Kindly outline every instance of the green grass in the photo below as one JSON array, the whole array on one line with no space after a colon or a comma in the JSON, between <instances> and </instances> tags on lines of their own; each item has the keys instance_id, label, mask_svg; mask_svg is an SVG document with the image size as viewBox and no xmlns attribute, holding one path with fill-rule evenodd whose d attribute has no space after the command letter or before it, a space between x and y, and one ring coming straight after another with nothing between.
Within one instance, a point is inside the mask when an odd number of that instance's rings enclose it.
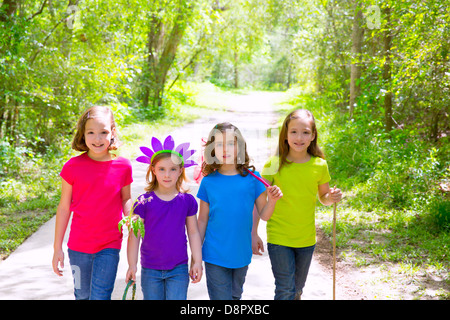
<instances>
[{"instance_id":1,"label":"green grass","mask_svg":"<svg viewBox=\"0 0 450 320\"><path fill-rule=\"evenodd\" d=\"M385 212L376 210L369 212L355 210L347 206L345 200L338 205L336 229L336 243L341 258L358 268L363 269L370 267L378 267L383 274L389 274L389 282L397 287L417 283L423 284L414 293L414 297L421 298L425 295L425 290L433 282L438 289L429 298L450 299L450 279L449 275L450 267L449 259L450 245L450 234L437 228L432 222L426 221L414 212L409 211L395 211ZM317 215L317 222L328 237L332 238L332 223L330 215L330 209L320 206ZM437 279L434 283L431 279Z\"/></svg>"}]
</instances>

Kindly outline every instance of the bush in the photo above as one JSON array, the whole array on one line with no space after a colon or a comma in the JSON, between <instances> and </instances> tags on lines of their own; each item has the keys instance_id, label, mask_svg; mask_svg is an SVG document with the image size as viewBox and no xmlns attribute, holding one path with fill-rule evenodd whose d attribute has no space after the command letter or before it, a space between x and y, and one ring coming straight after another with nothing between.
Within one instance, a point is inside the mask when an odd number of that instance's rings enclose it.
<instances>
[{"instance_id":1,"label":"bush","mask_svg":"<svg viewBox=\"0 0 450 320\"><path fill-rule=\"evenodd\" d=\"M435 200L430 203L426 209L429 219L430 217L430 222L443 231L450 231L450 200L446 197L436 197Z\"/></svg>"}]
</instances>

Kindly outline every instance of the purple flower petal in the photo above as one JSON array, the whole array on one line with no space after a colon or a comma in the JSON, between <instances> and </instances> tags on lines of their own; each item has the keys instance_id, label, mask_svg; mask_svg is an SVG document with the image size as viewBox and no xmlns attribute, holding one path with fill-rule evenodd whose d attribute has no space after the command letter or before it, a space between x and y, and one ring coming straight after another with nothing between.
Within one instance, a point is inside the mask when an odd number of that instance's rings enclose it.
<instances>
[{"instance_id":1,"label":"purple flower petal","mask_svg":"<svg viewBox=\"0 0 450 320\"><path fill-rule=\"evenodd\" d=\"M143 163L151 164L149 163L151 163L151 159L146 156L141 156L137 158L136 157L136 161Z\"/></svg>"},{"instance_id":2,"label":"purple flower petal","mask_svg":"<svg viewBox=\"0 0 450 320\"><path fill-rule=\"evenodd\" d=\"M195 165L197 165L197 163L193 160L187 160L186 162L185 160L184 166L185 168Z\"/></svg>"},{"instance_id":3,"label":"purple flower petal","mask_svg":"<svg viewBox=\"0 0 450 320\"><path fill-rule=\"evenodd\" d=\"M152 157L154 153L150 148L143 146L139 148L141 149L140 150L147 156L151 158Z\"/></svg>"},{"instance_id":4,"label":"purple flower petal","mask_svg":"<svg viewBox=\"0 0 450 320\"><path fill-rule=\"evenodd\" d=\"M190 145L190 144L188 141L187 143L183 143L177 146L175 150L177 152L181 154L183 153L183 150L188 150L188 149Z\"/></svg>"},{"instance_id":5,"label":"purple flower petal","mask_svg":"<svg viewBox=\"0 0 450 320\"><path fill-rule=\"evenodd\" d=\"M173 150L175 145L174 139L173 139L171 135L167 136L164 142L164 150Z\"/></svg>"},{"instance_id":6,"label":"purple flower petal","mask_svg":"<svg viewBox=\"0 0 450 320\"><path fill-rule=\"evenodd\" d=\"M153 150L155 153L159 151L163 150L163 146L162 144L157 138L153 137L151 142Z\"/></svg>"},{"instance_id":7,"label":"purple flower petal","mask_svg":"<svg viewBox=\"0 0 450 320\"><path fill-rule=\"evenodd\" d=\"M193 155L196 151L197 150L188 150L184 151L183 153L181 153L184 159L186 160Z\"/></svg>"}]
</instances>

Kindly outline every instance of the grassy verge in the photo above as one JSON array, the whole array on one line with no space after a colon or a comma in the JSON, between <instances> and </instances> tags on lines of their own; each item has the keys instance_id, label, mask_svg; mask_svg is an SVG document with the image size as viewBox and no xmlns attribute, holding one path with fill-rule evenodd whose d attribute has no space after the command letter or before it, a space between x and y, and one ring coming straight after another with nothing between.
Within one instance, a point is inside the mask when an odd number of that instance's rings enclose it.
<instances>
[{"instance_id":1,"label":"grassy verge","mask_svg":"<svg viewBox=\"0 0 450 320\"><path fill-rule=\"evenodd\" d=\"M377 211L367 212L355 210L346 206L345 201L338 206L336 230L336 238L340 261L351 265L366 273L370 272L373 276L369 279L362 279L361 285L365 284L376 287L377 284L383 284L373 298L381 299L450 299L450 284L448 255L450 236L447 232L440 232L431 224L425 221L414 212L400 211ZM317 222L328 236L332 238L332 226L330 214L330 210L322 207L318 211Z\"/></svg>"},{"instance_id":2,"label":"grassy verge","mask_svg":"<svg viewBox=\"0 0 450 320\"><path fill-rule=\"evenodd\" d=\"M5 177L0 177L0 260L4 259L44 223L55 215L60 195L60 180L59 173L63 165L69 158L78 154L70 148L71 137L64 137L61 141L59 146L52 146L45 155L36 154L31 158L24 158L18 171ZM173 129L204 115L223 109L225 106L220 102L235 93L223 91L210 84L199 84L185 83L180 87L175 86L168 96L168 108L165 116L156 120L146 120L141 117L126 117L118 111L116 118L124 120L125 126L118 122L120 136L123 144L118 153L123 156L131 159L137 155L138 147L149 142L149 136L157 136L166 134Z\"/></svg>"}]
</instances>

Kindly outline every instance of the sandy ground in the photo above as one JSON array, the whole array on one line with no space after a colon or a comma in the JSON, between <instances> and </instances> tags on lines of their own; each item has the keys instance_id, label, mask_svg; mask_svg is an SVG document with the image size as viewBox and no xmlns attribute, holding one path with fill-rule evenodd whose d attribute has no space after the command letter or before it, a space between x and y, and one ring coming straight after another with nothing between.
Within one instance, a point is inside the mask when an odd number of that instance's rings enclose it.
<instances>
[{"instance_id":1,"label":"sandy ground","mask_svg":"<svg viewBox=\"0 0 450 320\"><path fill-rule=\"evenodd\" d=\"M45 224L4 261L0 262L0 299L31 299L36 300L73 299L73 281L66 251L66 263L63 277L58 277L53 273L51 265L55 217ZM250 154L258 171L260 171L265 160L275 151L276 132L272 130L272 138L267 138L267 131L275 127L276 119L271 107L280 94L264 92L238 96L225 102L229 107L227 112L220 112L197 120L171 132L177 145L181 142L191 141L191 148L201 150L201 137L206 138L213 126L220 122L229 121L239 128L247 142ZM306 300L332 300L332 278L329 242L319 232L318 243L302 298ZM274 295L274 281L267 249L262 256L254 256L249 268L244 287L243 300L272 300ZM112 299L121 299L125 286L125 275L128 267L126 256L126 237L124 237L116 283ZM360 292L348 278L352 276L348 272L346 278L338 273L337 299L360 299ZM146 165L133 161L133 175L132 194L133 198L144 192ZM200 283L190 285L187 299L194 300L208 299L205 276ZM266 246L265 222L260 222L259 233ZM140 272L138 272L138 280L137 299L143 299L140 287ZM190 192L195 196L199 186L190 182ZM187 168L187 174L192 180L193 168ZM148 144L150 146L151 133L149 133ZM341 280L346 285L338 285ZM69 229L66 233L66 244Z\"/></svg>"}]
</instances>

